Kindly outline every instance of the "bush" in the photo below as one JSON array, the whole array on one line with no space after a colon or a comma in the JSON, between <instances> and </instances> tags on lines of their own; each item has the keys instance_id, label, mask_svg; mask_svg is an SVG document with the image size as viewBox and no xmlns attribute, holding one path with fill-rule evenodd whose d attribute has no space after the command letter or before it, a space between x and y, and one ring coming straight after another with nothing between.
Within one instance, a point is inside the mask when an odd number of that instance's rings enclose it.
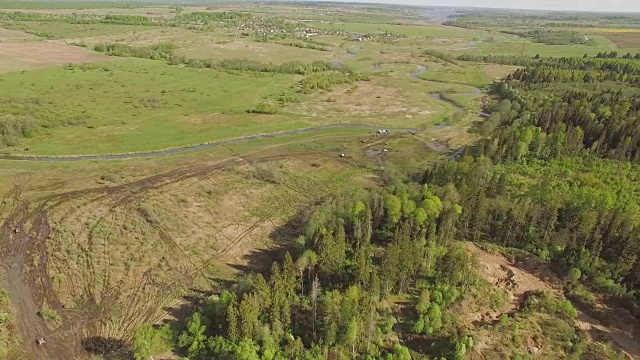
<instances>
[{"instance_id":1,"label":"bush","mask_svg":"<svg viewBox=\"0 0 640 360\"><path fill-rule=\"evenodd\" d=\"M45 306L40 311L40 315L44 320L49 321L57 325L61 324L62 322L62 317L58 314L56 310L50 308Z\"/></svg>"},{"instance_id":2,"label":"bush","mask_svg":"<svg viewBox=\"0 0 640 360\"><path fill-rule=\"evenodd\" d=\"M260 165L255 167L252 173L252 177L259 180L269 183L275 184L279 184L284 181L285 175L282 170L274 166L264 165Z\"/></svg>"},{"instance_id":3,"label":"bush","mask_svg":"<svg viewBox=\"0 0 640 360\"><path fill-rule=\"evenodd\" d=\"M270 104L266 102L262 102L257 105L255 109L250 110L247 112L252 113L265 114L272 115L276 113L276 109Z\"/></svg>"},{"instance_id":4,"label":"bush","mask_svg":"<svg viewBox=\"0 0 640 360\"><path fill-rule=\"evenodd\" d=\"M136 330L133 340L134 360L144 360L149 359L151 355L169 351L172 347L174 335L170 327L166 325L156 328L150 325L145 325Z\"/></svg>"},{"instance_id":5,"label":"bush","mask_svg":"<svg viewBox=\"0 0 640 360\"><path fill-rule=\"evenodd\" d=\"M20 138L31 137L35 132L35 120L31 117L18 117L11 115L6 115L4 116L0 116L0 146L14 146L18 144Z\"/></svg>"}]
</instances>

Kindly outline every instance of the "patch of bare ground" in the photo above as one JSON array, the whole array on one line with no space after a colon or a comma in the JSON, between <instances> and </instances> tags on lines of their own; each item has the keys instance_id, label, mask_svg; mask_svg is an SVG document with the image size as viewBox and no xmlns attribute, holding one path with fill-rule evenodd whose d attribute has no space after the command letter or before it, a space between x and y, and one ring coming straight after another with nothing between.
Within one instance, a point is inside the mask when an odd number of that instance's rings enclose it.
<instances>
[{"instance_id":1,"label":"patch of bare ground","mask_svg":"<svg viewBox=\"0 0 640 360\"><path fill-rule=\"evenodd\" d=\"M175 28L168 28L148 29L132 32L85 37L65 39L58 41L65 43L81 43L89 45L93 45L101 43L125 43L129 45L154 45L160 43L171 43L179 45L185 42L196 38L195 33L186 29L177 27Z\"/></svg>"},{"instance_id":2,"label":"patch of bare ground","mask_svg":"<svg viewBox=\"0 0 640 360\"><path fill-rule=\"evenodd\" d=\"M22 31L0 28L0 43L7 43L27 41L31 41L36 39L36 36Z\"/></svg>"},{"instance_id":3,"label":"patch of bare ground","mask_svg":"<svg viewBox=\"0 0 640 360\"><path fill-rule=\"evenodd\" d=\"M391 52L383 51L379 51L373 59L375 63L379 63L383 64L387 63L402 64L411 64L420 63L425 56L411 53Z\"/></svg>"},{"instance_id":4,"label":"patch of bare ground","mask_svg":"<svg viewBox=\"0 0 640 360\"><path fill-rule=\"evenodd\" d=\"M514 72L514 71L520 67L516 66L502 65L494 64L484 64L484 69L489 78L493 80L499 80Z\"/></svg>"},{"instance_id":5,"label":"patch of bare ground","mask_svg":"<svg viewBox=\"0 0 640 360\"><path fill-rule=\"evenodd\" d=\"M511 313L518 309L525 293L529 291L547 291L560 296L562 295L562 283L548 267L533 256L519 261L511 261L500 254L494 254L482 249L473 243L466 243L465 245L468 251L476 256L479 266L479 272L486 280L507 292L509 300L503 309L480 313L468 314L466 320L481 324L494 322L504 313ZM637 325L613 319L605 325L582 311L578 310L578 318L576 325L579 329L586 331L595 338L605 335L631 359L640 357L640 345L633 332ZM475 352L481 352L483 344L475 348ZM537 346L531 345L530 351L536 352Z\"/></svg>"},{"instance_id":6,"label":"patch of bare ground","mask_svg":"<svg viewBox=\"0 0 640 360\"><path fill-rule=\"evenodd\" d=\"M360 116L395 117L399 116L410 119L428 118L432 114L421 100L402 89L385 85L379 81L371 81L367 82L360 82L346 86L335 86L332 90L322 93L315 94L310 101L300 104L294 104L289 107L292 111L314 116L320 114L330 117L349 116Z\"/></svg>"},{"instance_id":7,"label":"patch of bare ground","mask_svg":"<svg viewBox=\"0 0 640 360\"><path fill-rule=\"evenodd\" d=\"M602 36L613 42L617 46L622 49L636 49L640 47L640 32L631 31L627 32L601 32L597 34Z\"/></svg>"},{"instance_id":8,"label":"patch of bare ground","mask_svg":"<svg viewBox=\"0 0 640 360\"><path fill-rule=\"evenodd\" d=\"M83 48L58 43L48 42L20 42L16 43L3 43L0 47L0 72L6 72L37 69L72 63L81 63L113 60L114 58L99 54Z\"/></svg>"}]
</instances>

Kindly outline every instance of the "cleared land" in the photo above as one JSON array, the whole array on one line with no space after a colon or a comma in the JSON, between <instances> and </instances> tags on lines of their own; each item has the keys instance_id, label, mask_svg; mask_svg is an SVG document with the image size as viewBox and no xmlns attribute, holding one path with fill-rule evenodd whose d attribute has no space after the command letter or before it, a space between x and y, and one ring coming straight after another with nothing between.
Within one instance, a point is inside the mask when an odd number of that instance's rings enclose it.
<instances>
[{"instance_id":1,"label":"cleared land","mask_svg":"<svg viewBox=\"0 0 640 360\"><path fill-rule=\"evenodd\" d=\"M0 43L4 43L6 42L10 43L24 41L29 41L37 39L34 35L20 31L12 30L8 29L0 28Z\"/></svg>"},{"instance_id":2,"label":"cleared land","mask_svg":"<svg viewBox=\"0 0 640 360\"><path fill-rule=\"evenodd\" d=\"M306 62L311 62L320 60L327 61L332 59L333 55L331 52L299 48L280 44L276 42L269 42L267 43L238 40L221 40L215 43L212 38L208 41L204 40L197 40L192 43L183 44L178 52L180 54L190 58L203 59L247 59L256 60L267 63L282 63L299 60Z\"/></svg>"},{"instance_id":3,"label":"cleared land","mask_svg":"<svg viewBox=\"0 0 640 360\"><path fill-rule=\"evenodd\" d=\"M606 38L616 44L619 48L624 49L636 49L640 48L640 32L634 31L623 31L619 32L611 31L606 32L599 32L598 34Z\"/></svg>"},{"instance_id":4,"label":"cleared land","mask_svg":"<svg viewBox=\"0 0 640 360\"><path fill-rule=\"evenodd\" d=\"M178 314L185 295L217 286L243 266L262 266L269 261L269 249L286 239L287 220L310 201L348 183L366 186L368 174L350 160L337 157L332 149L353 135L328 134L311 137L300 136L280 141L260 141L251 148L240 146L227 149L235 155L218 158L196 157L169 159L169 163L186 161L186 165L134 180L126 180L136 173L135 167L122 163L95 169L116 167L100 177L103 186L39 194L40 188L24 193L22 187L14 187L6 194L2 211L5 215L1 233L4 242L3 259L7 266L8 290L20 316L13 325L22 331L25 341L44 334L52 345L42 348L34 344L10 354L14 358L68 359L83 355L85 350L107 346L121 356L127 353L123 342L129 341L137 325L159 321ZM59 322L37 316L42 308L52 309L61 317ZM58 180L69 181L63 188L69 188L75 180L67 173L59 173Z\"/></svg>"},{"instance_id":5,"label":"cleared land","mask_svg":"<svg viewBox=\"0 0 640 360\"><path fill-rule=\"evenodd\" d=\"M105 56L86 49L62 44L38 42L34 43L28 42L19 42L15 43L3 42L0 47L0 72L13 72L17 71L39 69L73 63L83 63L112 60Z\"/></svg>"}]
</instances>

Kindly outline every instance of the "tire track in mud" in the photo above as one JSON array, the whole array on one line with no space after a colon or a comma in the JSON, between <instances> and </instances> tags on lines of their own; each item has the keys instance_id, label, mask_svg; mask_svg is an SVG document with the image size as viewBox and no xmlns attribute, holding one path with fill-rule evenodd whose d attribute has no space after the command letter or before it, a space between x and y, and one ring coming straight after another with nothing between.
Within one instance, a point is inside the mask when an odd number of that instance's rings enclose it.
<instances>
[{"instance_id":1,"label":"tire track in mud","mask_svg":"<svg viewBox=\"0 0 640 360\"><path fill-rule=\"evenodd\" d=\"M70 209L63 213L62 220L69 218L80 219L74 214L96 202L107 201L111 206L88 231L89 237L97 224L109 217L113 219L147 192L195 177L201 177L231 165L241 157L235 156L212 164L187 166L151 176L127 184L78 190L41 197L32 203L21 198L20 187L15 187L5 195L2 206L12 208L0 230L0 239L3 243L0 253L0 257L7 274L7 289L18 314L17 328L22 334L25 353L16 355L12 358L66 360L85 355L82 342L84 338L95 336L111 337L129 341L135 328L140 323L152 323L161 319L180 291L188 288L212 262L229 253L254 230L267 221L277 212L277 207L257 221L199 266L187 260L189 271L184 278L176 278L173 283L157 283L151 276L151 266L138 280L137 289L128 289L132 296L125 299L124 285L126 277L115 283L105 282L98 299L92 289L82 289L87 296L85 304L73 309L64 309L51 281L47 243L51 239L50 215L66 203L79 199L85 199L79 208ZM52 330L38 314L40 304L45 302L63 316L63 326ZM186 259L186 255L167 233L155 224L149 224L159 232L159 240L175 255ZM318 157L317 153L309 153L255 157L251 154L243 155L242 160L251 159L252 166L266 161L305 156ZM317 184L309 185L317 188L346 170L346 165ZM119 323L109 323L108 318L118 310L122 312ZM48 342L43 346L35 345L36 336L45 336ZM95 276L95 266L90 258L85 267ZM38 255L38 266L27 266L27 261ZM74 275L68 270L63 276L73 282ZM78 298L77 294L78 284L72 284L74 298ZM301 198L314 192L302 190ZM76 236L76 240L82 236L84 230L80 230ZM68 265L66 259L58 259L62 265ZM144 306L151 303L155 306Z\"/></svg>"}]
</instances>

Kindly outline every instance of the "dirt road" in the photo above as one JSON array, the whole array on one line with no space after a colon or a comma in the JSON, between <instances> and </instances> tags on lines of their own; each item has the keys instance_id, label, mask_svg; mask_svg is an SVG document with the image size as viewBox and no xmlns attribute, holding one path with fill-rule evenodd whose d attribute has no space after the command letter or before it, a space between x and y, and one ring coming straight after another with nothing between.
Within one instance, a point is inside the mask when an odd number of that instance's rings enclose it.
<instances>
[{"instance_id":1,"label":"dirt road","mask_svg":"<svg viewBox=\"0 0 640 360\"><path fill-rule=\"evenodd\" d=\"M515 310L522 295L528 291L535 290L550 291L558 294L562 294L562 286L560 280L543 264L515 264L508 261L503 256L489 253L472 243L466 243L467 251L477 255L479 266L479 271L489 281L495 284L497 280L504 277L508 269L512 271L518 286L511 292L512 296L508 311ZM633 330L626 324L613 324L606 326L597 320L578 309L578 318L577 323L579 327L591 333L598 331L609 337L630 359L640 359L640 342L634 337Z\"/></svg>"},{"instance_id":2,"label":"dirt road","mask_svg":"<svg viewBox=\"0 0 640 360\"><path fill-rule=\"evenodd\" d=\"M342 128L351 129L377 130L385 127L380 126L363 124L327 124L313 127L291 130L273 133L261 134L221 140L188 146L165 149L153 151L116 154L92 155L52 156L40 156L0 155L0 160L19 161L67 162L93 160L117 160L160 156L176 154L189 151L219 147L236 143L275 138L291 135L315 132L320 130ZM421 129L413 128L385 128L395 132L417 132Z\"/></svg>"}]
</instances>

